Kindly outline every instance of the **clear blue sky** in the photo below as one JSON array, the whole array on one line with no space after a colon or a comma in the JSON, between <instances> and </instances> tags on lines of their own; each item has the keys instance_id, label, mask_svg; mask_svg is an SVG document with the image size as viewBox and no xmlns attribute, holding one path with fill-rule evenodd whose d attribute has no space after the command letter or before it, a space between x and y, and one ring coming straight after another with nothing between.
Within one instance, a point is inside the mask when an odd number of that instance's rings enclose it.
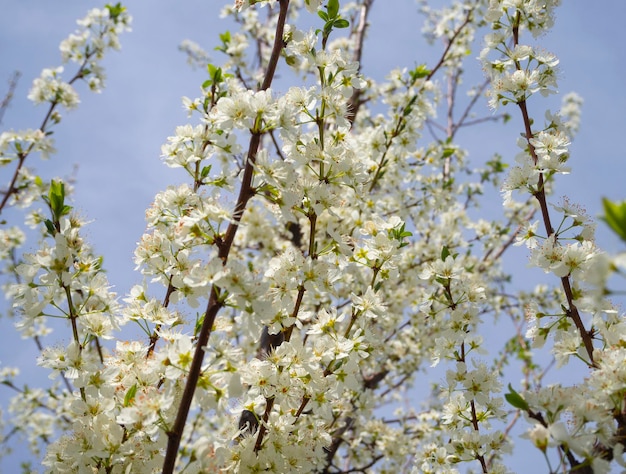
<instances>
[{"instance_id":1,"label":"clear blue sky","mask_svg":"<svg viewBox=\"0 0 626 474\"><path fill-rule=\"evenodd\" d=\"M104 257L110 280L121 296L140 276L132 272L134 246L144 230L144 212L156 193L184 176L165 167L160 161L160 146L177 126L188 121L180 100L182 96L195 97L204 78L203 71L191 71L177 47L183 39L192 39L210 51L226 26L217 18L224 1L190 0L180 2L154 0L129 4L134 30L121 36L122 51L109 53L104 63L108 77L106 90L98 96L78 85L82 103L76 111L66 113L55 134L58 153L45 163L35 156L28 166L37 167L46 178L70 174L77 164L75 206L91 223L87 229L87 238ZM560 92L577 91L585 100L581 130L572 147L572 174L558 180L556 196L565 195L586 206L591 216L599 213L601 195L616 199L626 199L626 155L624 146L626 98L623 90L626 64L623 35L626 1L611 0L595 3L579 0L569 0L559 9L555 30L540 40L544 47L557 55L561 61ZM41 0L2 0L0 22L0 95L4 95L9 77L15 69L22 73L14 101L5 116L0 130L38 127L45 112L43 107L35 108L25 97L31 84L42 68L60 65L59 42L76 29L75 20L102 3L82 0L47 1ZM364 59L364 72L378 79L393 68L433 62L434 52L429 51L420 36L421 20L414 0L377 0L370 19L372 25ZM467 135L463 144L475 158L496 150L510 158L517 152L514 141L521 128L517 118L495 137L490 130L485 137ZM5 320L0 321L0 365L23 365L34 356L34 345L29 341L15 342L14 334ZM599 242L614 252L621 247L600 226ZM530 111L540 120L547 102L533 100ZM0 465L0 471L12 472L15 465L8 460ZM11 170L1 169L0 181L6 183ZM474 77L480 77L480 64L475 62ZM217 52L211 52L215 63L222 60ZM494 144L487 149L482 148L486 138ZM0 401L6 400L6 392L0 390ZM560 99L549 102L554 107Z\"/></svg>"}]
</instances>

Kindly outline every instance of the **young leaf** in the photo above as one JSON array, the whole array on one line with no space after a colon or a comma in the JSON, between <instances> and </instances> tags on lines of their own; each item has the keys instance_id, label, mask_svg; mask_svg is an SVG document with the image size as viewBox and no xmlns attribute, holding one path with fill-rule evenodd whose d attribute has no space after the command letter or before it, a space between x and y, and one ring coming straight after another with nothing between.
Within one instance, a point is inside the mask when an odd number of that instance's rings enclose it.
<instances>
[{"instance_id":1,"label":"young leaf","mask_svg":"<svg viewBox=\"0 0 626 474\"><path fill-rule=\"evenodd\" d=\"M231 36L230 31L227 31L218 35L221 41L225 44L229 43L231 40Z\"/></svg>"},{"instance_id":2,"label":"young leaf","mask_svg":"<svg viewBox=\"0 0 626 474\"><path fill-rule=\"evenodd\" d=\"M201 171L201 176L202 178L206 178L209 174L212 166L210 165L206 166L204 166Z\"/></svg>"},{"instance_id":3,"label":"young leaf","mask_svg":"<svg viewBox=\"0 0 626 474\"><path fill-rule=\"evenodd\" d=\"M339 1L337 0L328 0L327 10L329 19L336 19L338 15L339 7Z\"/></svg>"},{"instance_id":4,"label":"young leaf","mask_svg":"<svg viewBox=\"0 0 626 474\"><path fill-rule=\"evenodd\" d=\"M444 148L443 154L443 158L447 158L451 156L455 153L456 149L452 148Z\"/></svg>"},{"instance_id":5,"label":"young leaf","mask_svg":"<svg viewBox=\"0 0 626 474\"><path fill-rule=\"evenodd\" d=\"M109 12L109 17L115 22L121 14L122 13L127 9L120 4L122 3L118 3L115 5L106 4L105 7Z\"/></svg>"},{"instance_id":6,"label":"young leaf","mask_svg":"<svg viewBox=\"0 0 626 474\"><path fill-rule=\"evenodd\" d=\"M415 70L410 71L410 76L414 83L417 80L422 78L427 77L431 74L431 71L426 67L427 66L423 64L418 66L414 69Z\"/></svg>"},{"instance_id":7,"label":"young leaf","mask_svg":"<svg viewBox=\"0 0 626 474\"><path fill-rule=\"evenodd\" d=\"M213 76L212 77L214 83L217 84L221 83L222 81L222 70L221 68L217 68Z\"/></svg>"},{"instance_id":8,"label":"young leaf","mask_svg":"<svg viewBox=\"0 0 626 474\"><path fill-rule=\"evenodd\" d=\"M51 220L47 219L44 222L45 225L47 230L48 234L52 236L55 236L56 232L56 229L53 222Z\"/></svg>"},{"instance_id":9,"label":"young leaf","mask_svg":"<svg viewBox=\"0 0 626 474\"><path fill-rule=\"evenodd\" d=\"M441 260L444 261L445 261L448 256L451 255L451 254L447 246L444 246L442 249L441 256Z\"/></svg>"},{"instance_id":10,"label":"young leaf","mask_svg":"<svg viewBox=\"0 0 626 474\"><path fill-rule=\"evenodd\" d=\"M505 398L512 406L521 410L527 411L529 410L529 406L522 396L513 389L511 384L508 385L509 393L505 394Z\"/></svg>"},{"instance_id":11,"label":"young leaf","mask_svg":"<svg viewBox=\"0 0 626 474\"><path fill-rule=\"evenodd\" d=\"M124 397L123 407L127 407L133 405L134 400L137 390L137 384L134 384L134 385L130 387Z\"/></svg>"},{"instance_id":12,"label":"young leaf","mask_svg":"<svg viewBox=\"0 0 626 474\"><path fill-rule=\"evenodd\" d=\"M71 207L64 204L65 195L64 182L52 180L50 186L48 196L44 196L44 201L49 205L52 215L53 221L58 222L62 216L68 214L71 209Z\"/></svg>"},{"instance_id":13,"label":"young leaf","mask_svg":"<svg viewBox=\"0 0 626 474\"><path fill-rule=\"evenodd\" d=\"M604 212L604 216L601 217L614 232L624 241L626 241L626 200L621 202L613 202L604 197L602 201Z\"/></svg>"}]
</instances>

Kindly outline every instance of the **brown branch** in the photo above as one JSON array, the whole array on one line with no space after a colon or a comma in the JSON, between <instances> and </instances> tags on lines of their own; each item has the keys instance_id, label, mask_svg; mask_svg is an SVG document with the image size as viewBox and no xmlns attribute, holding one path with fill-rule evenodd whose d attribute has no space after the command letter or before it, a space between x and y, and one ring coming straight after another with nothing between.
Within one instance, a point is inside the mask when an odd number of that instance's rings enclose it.
<instances>
[{"instance_id":1,"label":"brown branch","mask_svg":"<svg viewBox=\"0 0 626 474\"><path fill-rule=\"evenodd\" d=\"M201 329L199 334L185 387L173 426L168 432L168 442L163 467L163 474L169 474L173 473L182 436L200 374L205 351L217 314L224 304L221 297L221 289L213 285ZM253 133L250 141L246 163L238 197L231 220L224 237L218 244L218 257L226 264L239 224L248 202L253 195L252 184L256 155L260 146L261 134ZM275 38L272 52L265 76L260 91L270 88L283 45L283 33L289 5L289 0L280 0L280 6Z\"/></svg>"},{"instance_id":2,"label":"brown branch","mask_svg":"<svg viewBox=\"0 0 626 474\"><path fill-rule=\"evenodd\" d=\"M0 125L1 125L5 113L9 106L11 101L12 101L17 84L21 76L21 72L15 71L9 80L9 88L5 96L0 104Z\"/></svg>"},{"instance_id":3,"label":"brown branch","mask_svg":"<svg viewBox=\"0 0 626 474\"><path fill-rule=\"evenodd\" d=\"M342 471L342 474L356 473L356 472L360 473L364 473L368 472L367 470L372 467L379 461L385 457L385 456L386 455L382 454L375 457L368 463L358 468L355 468L344 471Z\"/></svg>"},{"instance_id":4,"label":"brown branch","mask_svg":"<svg viewBox=\"0 0 626 474\"><path fill-rule=\"evenodd\" d=\"M523 224L520 224L511 234L507 240L500 248L491 259L491 261L495 261L499 259L510 246L514 243L517 236L520 232L522 230ZM495 249L493 247L487 251L483 257L481 264L479 268L484 269L485 267L485 263L490 259L491 255ZM529 222L535 214L536 210L537 209L533 208L523 217L523 222ZM508 224L509 226L517 217L517 212L509 219Z\"/></svg>"},{"instance_id":5,"label":"brown branch","mask_svg":"<svg viewBox=\"0 0 626 474\"><path fill-rule=\"evenodd\" d=\"M573 293L571 287L569 276L561 277L562 285L568 304L567 316L573 321L583 342L586 351L589 357L590 365L595 368L593 353L593 343L590 333L586 330L574 301ZM549 238L554 235L554 230L552 226L544 186L543 174L539 174L537 188L534 195L539 203L546 232ZM538 157L533 146L530 142L534 136L531 127L531 123L527 109L526 101L522 100L518 104L521 111L524 123L526 140L530 154L535 164L538 162Z\"/></svg>"},{"instance_id":6,"label":"brown branch","mask_svg":"<svg viewBox=\"0 0 626 474\"><path fill-rule=\"evenodd\" d=\"M8 188L4 193L4 197L0 203L0 214L1 214L11 195L15 194L19 191L14 187L16 183L26 158L32 151L34 147L34 142L28 148L28 149L18 154L18 163L11 180ZM75 75L68 83L71 85L78 80L85 77L86 73L87 65L93 55L94 55L100 50L95 50L95 51L87 55ZM56 98L50 102L50 106L39 128L40 131L45 133L49 121L52 116L54 111L59 104L59 99Z\"/></svg>"},{"instance_id":7,"label":"brown branch","mask_svg":"<svg viewBox=\"0 0 626 474\"><path fill-rule=\"evenodd\" d=\"M261 449L264 435L267 430L267 423L276 398L272 397L266 399L266 407L258 431L257 437L254 448L254 451L257 452Z\"/></svg>"},{"instance_id":8,"label":"brown branch","mask_svg":"<svg viewBox=\"0 0 626 474\"><path fill-rule=\"evenodd\" d=\"M475 431L479 432L478 420L475 405L475 400L471 398L470 403L472 419L472 424ZM487 466L484 455L480 455L476 455L476 459L478 460L481 465L482 471L484 473L488 473Z\"/></svg>"},{"instance_id":9,"label":"brown branch","mask_svg":"<svg viewBox=\"0 0 626 474\"><path fill-rule=\"evenodd\" d=\"M479 123L484 121L497 120L502 117L499 115L494 117L492 116L481 119L477 119L472 121L466 121L471 111L474 107L479 99L490 82L489 80L485 80L479 87L472 98L470 102L464 110L460 118L454 126L454 132L455 132L462 127L471 125L475 123Z\"/></svg>"},{"instance_id":10,"label":"brown branch","mask_svg":"<svg viewBox=\"0 0 626 474\"><path fill-rule=\"evenodd\" d=\"M367 17L375 0L364 0L360 8L359 21L355 31L352 31L356 38L356 45L353 56L354 61L358 62L358 72L361 72L361 63L363 47L366 31L368 26ZM361 89L354 89L353 93L348 102L347 107L348 112L346 117L350 124L353 124L359 109L363 102L361 98L362 93Z\"/></svg>"},{"instance_id":11,"label":"brown branch","mask_svg":"<svg viewBox=\"0 0 626 474\"><path fill-rule=\"evenodd\" d=\"M426 79L427 81L431 79L434 75L444 64L447 58L447 55L453 44L456 39L463 29L470 23L473 11L474 10L470 9L467 14L465 19L463 23L459 26L450 39L441 57L438 62L428 75Z\"/></svg>"},{"instance_id":12,"label":"brown branch","mask_svg":"<svg viewBox=\"0 0 626 474\"><path fill-rule=\"evenodd\" d=\"M149 346L146 354L146 358L150 358L154 351L157 343L159 339L159 332L161 328L161 324L157 324L154 329L149 339ZM173 275L170 275L168 285L162 306L166 309L169 305L171 294L175 291L175 287L171 283Z\"/></svg>"},{"instance_id":13,"label":"brown branch","mask_svg":"<svg viewBox=\"0 0 626 474\"><path fill-rule=\"evenodd\" d=\"M373 191L382 175L383 169L387 162L387 155L395 137L397 137L403 128L404 124L407 119L407 115L406 112L400 114L394 129L389 135L386 141L385 148L377 165L376 170L369 187L369 193ZM425 79L425 82L430 81L437 71L444 65L447 58L447 55L455 40L465 27L471 22L472 10L469 10L464 21L453 34L438 62ZM415 96L411 99L415 101ZM422 89L420 89L419 94Z\"/></svg>"},{"instance_id":14,"label":"brown branch","mask_svg":"<svg viewBox=\"0 0 626 474\"><path fill-rule=\"evenodd\" d=\"M577 329L582 340L589 358L590 366L596 367L593 356L593 342L590 334L586 329L582 321L577 308L573 301L573 295L570 283L569 276L561 277L562 285L568 304L567 316L573 321ZM546 198L543 174L540 173L537 184L537 189L533 194L539 203L546 232L549 238L554 234L554 230L552 226ZM525 131L525 137L529 150L529 152L535 164L539 161L534 147L530 142L534 137L527 108L526 99L522 99L518 103L522 115ZM519 31L520 13L518 12L512 28L514 46L519 45ZM516 70L522 70L521 66L518 61L515 61Z\"/></svg>"}]
</instances>

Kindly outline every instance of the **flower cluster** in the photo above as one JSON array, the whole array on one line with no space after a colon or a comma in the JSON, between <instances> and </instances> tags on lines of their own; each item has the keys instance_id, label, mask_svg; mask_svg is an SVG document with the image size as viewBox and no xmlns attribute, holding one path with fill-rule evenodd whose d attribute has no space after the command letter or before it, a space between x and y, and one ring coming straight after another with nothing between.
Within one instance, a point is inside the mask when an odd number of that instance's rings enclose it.
<instances>
[{"instance_id":1,"label":"flower cluster","mask_svg":"<svg viewBox=\"0 0 626 474\"><path fill-rule=\"evenodd\" d=\"M108 5L102 9L91 9L86 17L77 21L80 29L60 43L60 49L63 62L71 61L80 65L80 70L77 76L87 81L91 90L98 92L102 90L105 78L103 70L99 63L108 49L120 50L119 34L129 30L132 19L124 8L119 3L115 5Z\"/></svg>"},{"instance_id":2,"label":"flower cluster","mask_svg":"<svg viewBox=\"0 0 626 474\"><path fill-rule=\"evenodd\" d=\"M41 179L35 176L23 165L29 154L39 152L45 159L54 151L50 128L61 121L62 117L58 110L59 106L69 110L77 107L80 101L74 85L79 80L85 80L92 91L99 92L104 88L105 71L100 64L106 51L110 49L119 49L119 34L130 29L131 18L120 4L107 6L103 9L92 9L85 18L78 21L80 29L62 42L60 47L63 63L70 61L78 63L78 70L69 81L63 79L64 66L44 69L39 77L34 80L27 97L36 104L47 104L49 109L41 127L37 130L10 131L0 133L0 167L17 161L13 178L3 193L5 197L0 204L0 213L11 198L11 204L19 204L24 207L28 206L41 195Z\"/></svg>"},{"instance_id":3,"label":"flower cluster","mask_svg":"<svg viewBox=\"0 0 626 474\"><path fill-rule=\"evenodd\" d=\"M531 423L527 435L538 449L545 453L550 446L562 453L560 464L569 464L573 470L590 465L592 472L609 472L611 458L622 464L624 413L623 409L624 381L612 361L623 358L621 347L625 340L622 328L622 317L606 298L606 288L611 269L610 258L598 249L594 241L595 225L580 206L572 204L566 197L561 205L549 207L547 196L552 187L555 175L569 173L568 161L570 140L578 129L580 100L576 95L565 96L561 114L546 113L547 126L537 130L529 111L529 98L537 92L544 94L554 92L558 60L551 54L521 43L522 32L531 31L535 36L552 26L553 9L559 2L518 2L492 1L486 16L495 31L486 38L486 47L480 55L492 83L491 106L512 103L518 105L526 130L519 142L522 152L516 159L519 165L512 169L502 187L506 205L511 205L513 190L527 191L536 201L541 211L543 232L538 221L526 223L518 236L518 243L525 243L531 249L530 264L556 277L561 284L560 307L545 308L534 302L526 307L529 324L526 336L533 341L534 347L542 347L552 335L551 351L559 367L564 366L573 357L580 359L592 369L582 388L570 389L557 384L536 391L528 390L522 396L512 389L508 399L515 406L523 411ZM493 51L500 52L502 58L488 59ZM554 214L559 215L557 224Z\"/></svg>"},{"instance_id":4,"label":"flower cluster","mask_svg":"<svg viewBox=\"0 0 626 474\"><path fill-rule=\"evenodd\" d=\"M35 79L28 98L37 104L44 103L56 103L69 109L76 107L79 101L78 96L71 84L78 79L84 79L88 84L91 90L98 92L102 90L105 78L104 71L99 63L107 49L120 50L119 34L130 29L131 17L126 13L125 9L119 5L109 6L103 9L92 9L87 16L76 23L82 28L61 42L60 49L63 62L72 61L80 66L77 74L68 82L64 82L61 78L64 68L44 69L40 77Z\"/></svg>"},{"instance_id":5,"label":"flower cluster","mask_svg":"<svg viewBox=\"0 0 626 474\"><path fill-rule=\"evenodd\" d=\"M61 66L55 69L44 69L40 77L33 82L33 86L29 94L28 98L36 104L55 102L68 109L76 108L79 102L78 95L71 84L63 81L61 76L65 68Z\"/></svg>"},{"instance_id":6,"label":"flower cluster","mask_svg":"<svg viewBox=\"0 0 626 474\"><path fill-rule=\"evenodd\" d=\"M536 36L550 28L553 23L553 12L560 2L559 0L544 2L535 1L521 2L502 0L491 0L484 19L492 24L493 33L485 36L485 46L480 55L485 70L491 82L490 97L490 105L496 109L500 104L505 105L510 102L517 103L523 102L537 92L545 95L556 92L556 82L558 59L552 54L532 46L519 43L519 36L525 31L529 31ZM490 53L496 51L502 55L497 58L489 59ZM513 39L514 43L512 47L508 44L508 39Z\"/></svg>"},{"instance_id":7,"label":"flower cluster","mask_svg":"<svg viewBox=\"0 0 626 474\"><path fill-rule=\"evenodd\" d=\"M180 50L208 72L197 97L182 99L191 122L177 127L161 149L164 164L188 180L159 191L145 215L146 229L136 246L134 260L141 279L120 302L110 288L102 264L84 239L83 224L67 203L64 183L43 181L20 165L31 151L52 152L48 129L0 134L0 163L20 163L9 194L16 203L41 199L47 210L32 212L29 223L43 232L42 244L33 253L18 253L25 236L17 227L0 230L0 253L15 281L6 285L21 336L34 339L40 348L38 363L56 382L46 390L18 386L18 373L8 366L0 370L0 383L19 392L8 409L48 472L427 472L507 472L505 457L513 447L505 401L522 411L528 426L525 436L544 454L556 449L561 468L609 470L609 458L623 465L626 324L605 296L608 278L624 261L613 261L593 243L595 227L582 208L566 199L551 208L546 200L557 176L568 173L569 145L578 127L580 98L567 96L560 114L547 114L544 127L529 117L530 98L555 91L557 58L519 40L527 30L536 35L552 25L555 1L463 1L437 11L423 4L428 40L443 39L443 55L433 65L394 70L380 83L363 75L360 63L371 0L341 6L338 0L239 0L222 11L240 30L220 34L217 50L226 60L217 67L197 44L185 41ZM470 118L485 86L469 87L469 107L457 117L454 107L474 37L485 22L493 25L480 58L490 81L490 106L517 105L525 124L516 163L503 179L506 164L497 156L475 171L455 134L461 127L493 120ZM98 62L106 49L119 47L118 36L131 22L120 4L92 11L75 34L62 43L62 56L81 65L75 78L64 83L61 69L46 69L30 91L32 100L50 103L52 121L61 119L54 108L79 104L72 83L82 78L99 91L104 77ZM540 286L530 292L515 292L500 258L513 245L527 244L532 265L555 277L562 289ZM578 358L591 368L580 387L542 384L543 371L533 351L548 343L559 368ZM491 186L501 187L506 203L504 221L474 218L483 193ZM443 369L426 408L410 404L429 366ZM524 389L503 394L503 368L515 358L522 368ZM65 331L70 336L51 343L53 335ZM513 193L524 195L526 202L514 202ZM280 67L282 84L276 84L275 69ZM498 326L495 339L485 327ZM436 123L440 111L448 124Z\"/></svg>"}]
</instances>

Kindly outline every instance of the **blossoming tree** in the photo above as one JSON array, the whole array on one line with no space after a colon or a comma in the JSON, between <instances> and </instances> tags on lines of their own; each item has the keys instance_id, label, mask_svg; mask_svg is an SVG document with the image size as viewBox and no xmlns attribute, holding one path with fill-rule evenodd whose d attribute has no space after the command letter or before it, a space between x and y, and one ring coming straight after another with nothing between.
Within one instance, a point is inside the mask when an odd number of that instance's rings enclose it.
<instances>
[{"instance_id":1,"label":"blossoming tree","mask_svg":"<svg viewBox=\"0 0 626 474\"><path fill-rule=\"evenodd\" d=\"M4 171L0 210L23 209L24 225L41 238L36 252L21 251L27 234L17 222L2 221L0 243L11 316L21 337L33 339L41 352L36 364L49 370L54 383L37 388L16 383L17 368L1 366L2 384L16 392L3 441L22 435L49 472L427 472L507 472L507 457L514 445L513 426L520 424L550 472L602 473L622 464L626 428L626 325L608 297L607 280L626 263L599 250L594 243L595 224L571 201L553 202L550 196L560 174L567 173L568 147L578 127L580 98L565 95L561 111L545 113L541 96L556 92L558 58L534 45L534 38L551 28L558 0L462 0L437 10L422 1L428 39L443 44L438 62L392 72L379 84L359 69L373 0L239 0L222 10L240 29L219 35L222 63L208 64L208 55L191 41L180 48L208 73L198 98L183 98L191 121L176 128L161 149L164 163L185 173L188 182L162 190L146 213L146 229L135 251L139 283L125 296L112 293L102 261L84 238L84 222L73 210L69 182L42 179L30 165L33 155L54 153L51 132L63 121L59 110L77 107L80 82L97 92L104 88L103 54L120 47L118 36L129 29L131 18L121 3L91 11L60 47L65 66L46 70L34 81L28 98L46 109L39 129L1 132L0 161ZM507 120L516 113L523 125L515 160L496 157L474 170L456 136L460 128ZM511 245L527 244L533 265L553 276L553 288L543 285L530 292L515 291L500 260ZM446 375L428 398L392 413L387 407L409 398L423 373L439 363ZM536 356L544 344L559 368L569 362L579 366L577 385L541 383L551 360ZM485 187L503 190L504 220L474 219ZM464 90L464 65L478 43L486 80ZM626 237L626 207L606 201L606 219L617 233ZM485 325L506 318L512 331L495 345L483 338ZM504 365L515 358L522 367L522 380L505 375ZM475 118L485 96L494 111ZM444 126L434 120L436 112L444 114ZM281 71L281 88L275 87L277 70Z\"/></svg>"}]
</instances>

